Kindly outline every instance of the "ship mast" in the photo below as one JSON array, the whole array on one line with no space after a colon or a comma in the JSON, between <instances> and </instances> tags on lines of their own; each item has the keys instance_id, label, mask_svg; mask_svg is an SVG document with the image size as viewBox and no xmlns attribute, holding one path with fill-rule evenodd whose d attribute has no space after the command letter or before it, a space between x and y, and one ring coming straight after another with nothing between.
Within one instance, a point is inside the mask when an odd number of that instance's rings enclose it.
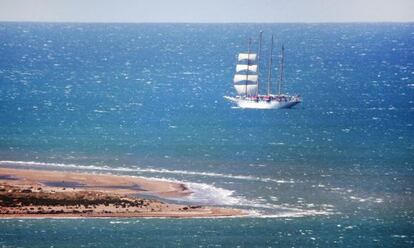
<instances>
[{"instance_id":1,"label":"ship mast","mask_svg":"<svg viewBox=\"0 0 414 248\"><path fill-rule=\"evenodd\" d=\"M272 65L273 43L273 36L272 34L271 41L271 47L269 60L268 73L267 91L267 96L269 96L271 92L270 87L271 83L272 69Z\"/></svg>"},{"instance_id":2,"label":"ship mast","mask_svg":"<svg viewBox=\"0 0 414 248\"><path fill-rule=\"evenodd\" d=\"M281 88L283 83L284 75L284 45L282 45L281 55L280 70L280 77L278 87L278 93L280 96L281 92Z\"/></svg>"},{"instance_id":3,"label":"ship mast","mask_svg":"<svg viewBox=\"0 0 414 248\"><path fill-rule=\"evenodd\" d=\"M248 87L248 80L249 70L248 70L250 63L250 50L251 42L251 38L249 38L248 45L247 61L246 79L245 82L245 94L247 97Z\"/></svg>"},{"instance_id":4,"label":"ship mast","mask_svg":"<svg viewBox=\"0 0 414 248\"><path fill-rule=\"evenodd\" d=\"M257 59L257 74L258 76L257 85L256 98L259 94L259 83L260 79L259 75L260 69L259 70L260 65L260 61L262 45L262 37L263 31L260 31L259 40L259 45Z\"/></svg>"}]
</instances>

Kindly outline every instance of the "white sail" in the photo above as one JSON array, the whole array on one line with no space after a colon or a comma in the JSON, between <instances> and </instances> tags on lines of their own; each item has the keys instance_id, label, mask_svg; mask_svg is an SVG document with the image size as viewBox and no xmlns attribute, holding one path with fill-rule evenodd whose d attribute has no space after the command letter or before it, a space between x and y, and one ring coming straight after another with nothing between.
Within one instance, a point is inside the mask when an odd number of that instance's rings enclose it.
<instances>
[{"instance_id":1,"label":"white sail","mask_svg":"<svg viewBox=\"0 0 414 248\"><path fill-rule=\"evenodd\" d=\"M257 65L249 65L237 64L236 68L236 72L241 72L239 71L247 70L251 72L255 72L256 74L257 70Z\"/></svg>"},{"instance_id":2,"label":"white sail","mask_svg":"<svg viewBox=\"0 0 414 248\"><path fill-rule=\"evenodd\" d=\"M238 60L240 61L245 60L249 59L248 60L252 61L256 60L257 55L253 53L247 54L249 53L240 53L238 56Z\"/></svg>"},{"instance_id":3,"label":"white sail","mask_svg":"<svg viewBox=\"0 0 414 248\"><path fill-rule=\"evenodd\" d=\"M247 93L247 95L256 95L258 89L257 84L249 85L242 84L240 85L234 85L234 87L239 95L242 95Z\"/></svg>"},{"instance_id":4,"label":"white sail","mask_svg":"<svg viewBox=\"0 0 414 248\"><path fill-rule=\"evenodd\" d=\"M253 83L257 83L258 79L258 75L249 75L241 74L238 74L234 75L234 83L236 83L244 81L248 81Z\"/></svg>"}]
</instances>

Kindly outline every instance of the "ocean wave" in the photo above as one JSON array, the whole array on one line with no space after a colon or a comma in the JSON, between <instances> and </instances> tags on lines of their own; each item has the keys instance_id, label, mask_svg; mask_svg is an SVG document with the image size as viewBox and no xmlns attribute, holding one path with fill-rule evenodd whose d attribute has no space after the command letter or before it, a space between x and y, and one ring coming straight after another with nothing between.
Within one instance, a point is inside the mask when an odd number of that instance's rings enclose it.
<instances>
[{"instance_id":1,"label":"ocean wave","mask_svg":"<svg viewBox=\"0 0 414 248\"><path fill-rule=\"evenodd\" d=\"M181 170L157 169L152 168L130 167L111 167L107 166L85 165L72 164L54 163L43 162L27 161L8 161L0 161L0 164L17 165L23 166L27 165L64 168L78 169L89 170L108 171L131 172L145 173L162 174L188 175L213 177L220 178L226 178L233 179L254 181L269 182L273 182L281 184L284 183L296 183L291 179L287 180L275 179L271 178L241 175L226 174L210 172L204 172Z\"/></svg>"},{"instance_id":2,"label":"ocean wave","mask_svg":"<svg viewBox=\"0 0 414 248\"><path fill-rule=\"evenodd\" d=\"M225 178L244 180L255 181L267 182L284 183L294 183L294 181L292 180L284 180L269 178L267 178L251 176L240 175L226 174L210 172L200 172L192 171L180 170L158 169L153 169L137 168L135 169L141 172L158 173L172 174L187 175L208 176L210 177Z\"/></svg>"},{"instance_id":3,"label":"ocean wave","mask_svg":"<svg viewBox=\"0 0 414 248\"><path fill-rule=\"evenodd\" d=\"M260 218L294 218L310 216L329 215L336 214L336 213L330 210L313 210L295 209L291 209L288 211L275 214L268 214L257 212L252 212L249 216L249 217Z\"/></svg>"},{"instance_id":4,"label":"ocean wave","mask_svg":"<svg viewBox=\"0 0 414 248\"><path fill-rule=\"evenodd\" d=\"M203 183L197 183L185 181L175 181L181 183L187 186L191 194L183 198L183 201L206 205L217 205L236 206L240 206L242 201L245 200L241 197L234 196L235 191L222 188L207 184Z\"/></svg>"},{"instance_id":5,"label":"ocean wave","mask_svg":"<svg viewBox=\"0 0 414 248\"><path fill-rule=\"evenodd\" d=\"M149 178L156 180L163 180L176 183L185 184L192 193L190 195L180 198L170 198L168 199L192 204L211 205L226 206L240 208L247 212L248 217L267 218L288 218L324 215L336 214L332 206L321 206L321 209L303 209L296 206L279 205L270 203L263 202L258 199L249 199L243 196L235 195L235 191L222 188L212 185L201 183L197 183L185 181L181 181L168 178Z\"/></svg>"},{"instance_id":6,"label":"ocean wave","mask_svg":"<svg viewBox=\"0 0 414 248\"><path fill-rule=\"evenodd\" d=\"M128 221L111 221L108 223L113 224L129 224L132 222Z\"/></svg>"}]
</instances>

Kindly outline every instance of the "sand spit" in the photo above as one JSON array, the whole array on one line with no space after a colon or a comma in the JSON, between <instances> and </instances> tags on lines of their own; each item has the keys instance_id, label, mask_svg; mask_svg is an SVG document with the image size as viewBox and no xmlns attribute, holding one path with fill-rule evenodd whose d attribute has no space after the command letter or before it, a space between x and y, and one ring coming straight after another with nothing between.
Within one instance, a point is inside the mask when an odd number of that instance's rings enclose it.
<instances>
[{"instance_id":1,"label":"sand spit","mask_svg":"<svg viewBox=\"0 0 414 248\"><path fill-rule=\"evenodd\" d=\"M228 217L241 216L245 214L240 210L207 206L179 205L141 197L141 195L152 195L160 197L183 197L192 193L184 184L125 176L80 173L53 171L0 168L0 217L14 217L19 218L28 217L150 217L190 218L195 217Z\"/></svg>"}]
</instances>

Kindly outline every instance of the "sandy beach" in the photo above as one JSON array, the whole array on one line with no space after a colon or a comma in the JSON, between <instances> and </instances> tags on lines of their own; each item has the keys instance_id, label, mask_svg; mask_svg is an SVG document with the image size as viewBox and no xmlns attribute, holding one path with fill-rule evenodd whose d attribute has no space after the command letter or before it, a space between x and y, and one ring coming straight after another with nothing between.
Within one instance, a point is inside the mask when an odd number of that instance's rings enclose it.
<instances>
[{"instance_id":1,"label":"sandy beach","mask_svg":"<svg viewBox=\"0 0 414 248\"><path fill-rule=\"evenodd\" d=\"M160 197L172 197L177 198L187 196L192 193L184 184L133 177L102 174L94 174L54 171L18 169L10 168L0 168L0 217L20 218L25 217L172 217L177 218L243 216L242 210L204 206L183 205L168 203L152 199L146 199L141 195L148 195Z\"/></svg>"}]
</instances>

